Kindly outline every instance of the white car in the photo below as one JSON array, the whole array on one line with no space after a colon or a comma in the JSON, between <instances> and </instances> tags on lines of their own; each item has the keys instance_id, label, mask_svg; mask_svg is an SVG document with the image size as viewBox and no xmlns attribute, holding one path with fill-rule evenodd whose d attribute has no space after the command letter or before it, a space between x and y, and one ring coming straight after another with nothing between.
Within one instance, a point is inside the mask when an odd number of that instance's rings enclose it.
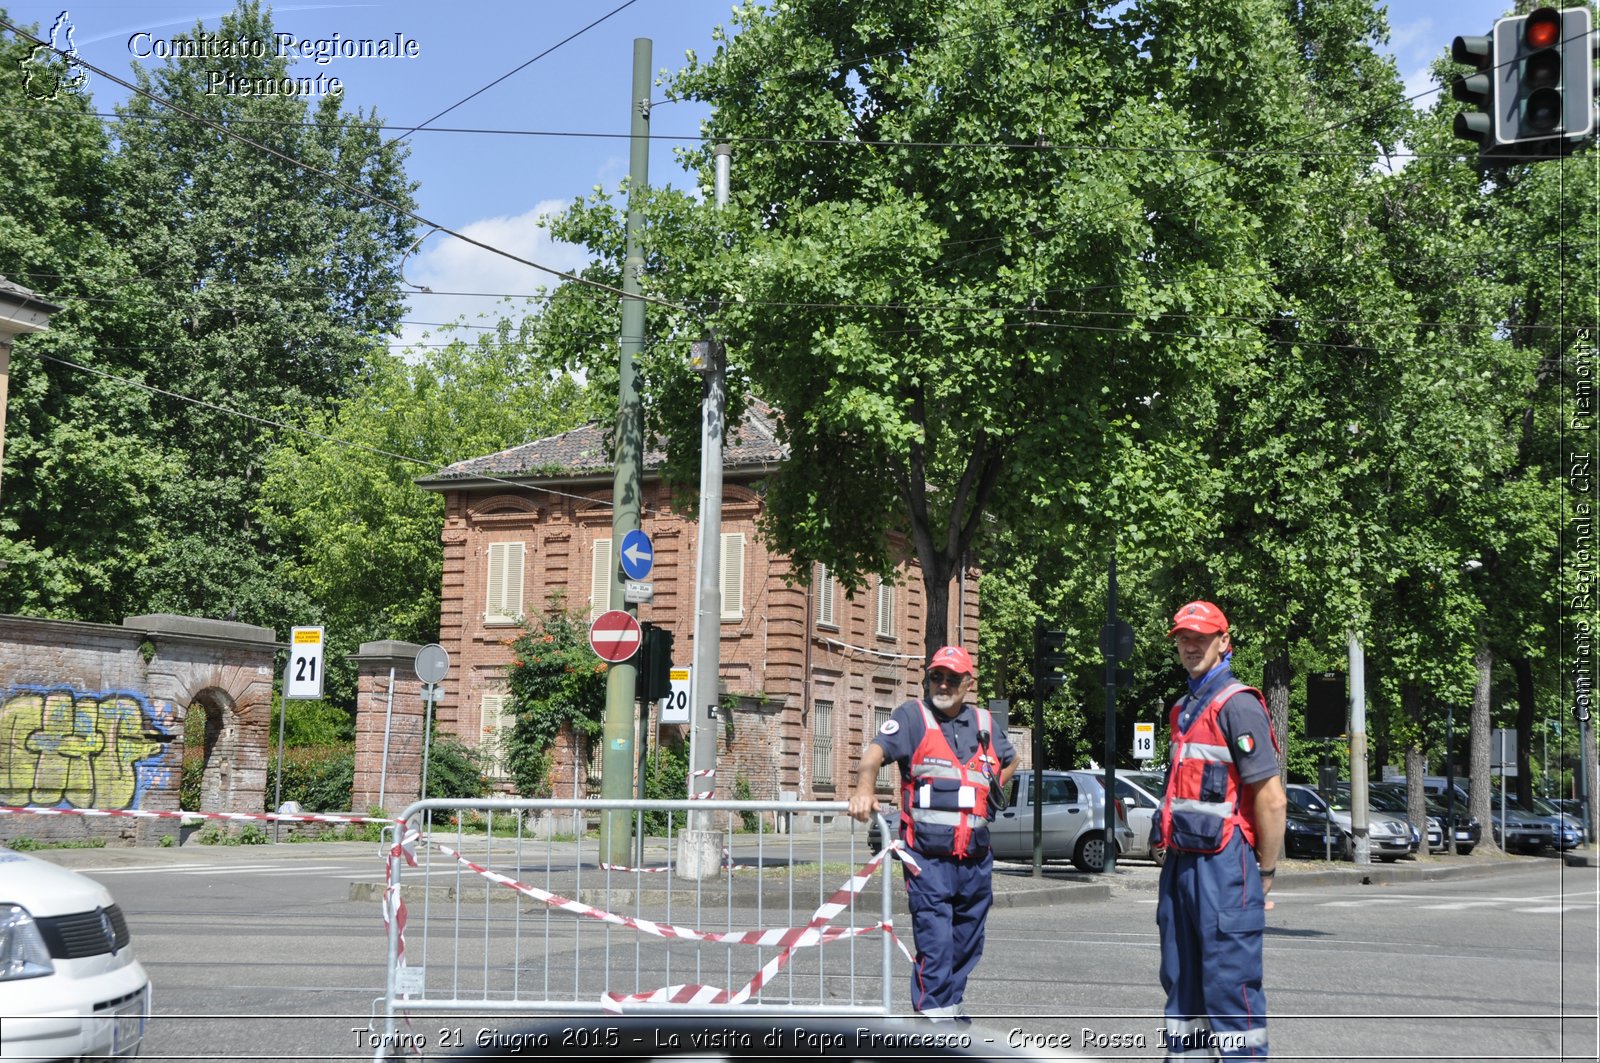
<instances>
[{"instance_id":1,"label":"white car","mask_svg":"<svg viewBox=\"0 0 1600 1063\"><path fill-rule=\"evenodd\" d=\"M126 918L103 886L84 875L0 846L0 1060L96 1057L130 1058L137 1055L150 1012L151 988L146 972L130 952Z\"/></svg>"},{"instance_id":2,"label":"white car","mask_svg":"<svg viewBox=\"0 0 1600 1063\"><path fill-rule=\"evenodd\" d=\"M1126 856L1149 859L1159 865L1164 861L1165 849L1152 847L1150 843L1152 830L1165 790L1165 781L1157 774L1141 771L1128 771L1117 769L1115 780L1118 798L1124 804L1129 825L1135 836Z\"/></svg>"}]
</instances>

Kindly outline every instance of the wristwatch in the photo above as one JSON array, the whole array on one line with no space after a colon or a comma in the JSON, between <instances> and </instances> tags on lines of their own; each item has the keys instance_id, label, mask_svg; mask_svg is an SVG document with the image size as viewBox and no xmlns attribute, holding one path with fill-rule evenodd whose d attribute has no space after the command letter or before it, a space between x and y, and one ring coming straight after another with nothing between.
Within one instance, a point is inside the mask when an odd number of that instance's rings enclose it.
<instances>
[{"instance_id":1,"label":"wristwatch","mask_svg":"<svg viewBox=\"0 0 1600 1063\"><path fill-rule=\"evenodd\" d=\"M1276 871L1276 867L1268 869L1259 869L1259 876L1264 879L1275 877Z\"/></svg>"}]
</instances>

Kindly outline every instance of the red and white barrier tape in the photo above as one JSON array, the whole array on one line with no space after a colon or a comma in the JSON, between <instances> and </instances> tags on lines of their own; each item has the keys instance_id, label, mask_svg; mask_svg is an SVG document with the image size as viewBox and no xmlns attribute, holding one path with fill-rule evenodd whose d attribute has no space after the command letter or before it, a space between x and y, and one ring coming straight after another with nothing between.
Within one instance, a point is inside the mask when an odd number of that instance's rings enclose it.
<instances>
[{"instance_id":1,"label":"red and white barrier tape","mask_svg":"<svg viewBox=\"0 0 1600 1063\"><path fill-rule=\"evenodd\" d=\"M830 899L818 908L807 926L780 931L778 940L760 942L782 946L783 951L768 961L746 985L735 991L707 985L680 984L638 994L602 993L601 1006L607 1013L620 1013L628 1003L678 1004L696 1006L743 1003L769 983L788 963L796 949L818 944L835 936L825 925L848 906L852 897L863 889L877 867L891 851L897 851L903 843L896 841L878 854L836 891ZM908 949L893 933L892 925L881 922L865 930L884 930L908 958L914 962Z\"/></svg>"},{"instance_id":2,"label":"red and white barrier tape","mask_svg":"<svg viewBox=\"0 0 1600 1063\"><path fill-rule=\"evenodd\" d=\"M783 950L736 994L706 986L673 986L646 994L627 995L605 994L600 1001L604 1010L618 1012L625 1003L642 1001L684 1003L740 1003L762 987L788 963L795 950L878 931L886 932L909 961L915 962L908 948L894 935L892 923L879 922L863 927L831 927L826 925L849 905L850 898L861 891L890 852L903 859L907 858L899 840L872 858L820 907L805 926L765 930L752 930L710 933L605 911L518 881L469 860L459 852L431 838L410 833L390 853L401 854L415 867L415 858L408 845L422 839L482 877L558 909L579 916L633 929L661 938L776 947ZM399 965L404 966L403 932L405 924L405 905L392 879L386 890L385 911L386 927L391 914L398 920L402 940L397 953Z\"/></svg>"},{"instance_id":3,"label":"red and white barrier tape","mask_svg":"<svg viewBox=\"0 0 1600 1063\"><path fill-rule=\"evenodd\" d=\"M689 772L689 799L710 799L714 797L715 791L715 784L713 780L711 788L699 793L694 791L694 784L692 780L696 778L707 778L714 779L716 773L714 769L704 769Z\"/></svg>"},{"instance_id":4,"label":"red and white barrier tape","mask_svg":"<svg viewBox=\"0 0 1600 1063\"><path fill-rule=\"evenodd\" d=\"M30 806L0 806L0 814L73 815L89 817L115 817L149 819L170 819L197 818L228 821L342 823L340 824L392 823L391 819L384 817L306 813L258 813L163 811L136 809L88 809Z\"/></svg>"}]
</instances>

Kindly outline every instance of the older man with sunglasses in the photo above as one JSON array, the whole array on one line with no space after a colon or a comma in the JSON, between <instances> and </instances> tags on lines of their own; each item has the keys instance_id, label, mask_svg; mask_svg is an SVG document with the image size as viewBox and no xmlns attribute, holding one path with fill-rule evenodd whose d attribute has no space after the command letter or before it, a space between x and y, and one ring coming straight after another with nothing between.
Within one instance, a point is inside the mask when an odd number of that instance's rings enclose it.
<instances>
[{"instance_id":1,"label":"older man with sunglasses","mask_svg":"<svg viewBox=\"0 0 1600 1063\"><path fill-rule=\"evenodd\" d=\"M900 705L863 749L848 813L862 823L880 809L875 794L876 776L884 763L897 763L901 776L900 838L915 854L922 873L905 877L918 957L911 977L911 1002L916 1011L930 1020L970 1022L961 1007L966 983L982 954L986 917L992 901L992 862L988 825L996 810L995 794L1012 779L1017 755L1003 732L995 732L989 712L965 702L976 683L971 657L963 647L944 646L932 655L927 670L928 699L911 699Z\"/></svg>"}]
</instances>

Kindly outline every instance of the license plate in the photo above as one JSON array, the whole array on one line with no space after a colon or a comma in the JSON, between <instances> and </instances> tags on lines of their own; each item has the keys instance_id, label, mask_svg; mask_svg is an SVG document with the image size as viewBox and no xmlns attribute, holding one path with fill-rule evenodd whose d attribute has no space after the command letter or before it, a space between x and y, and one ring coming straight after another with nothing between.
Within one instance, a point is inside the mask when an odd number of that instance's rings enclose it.
<instances>
[{"instance_id":1,"label":"license plate","mask_svg":"<svg viewBox=\"0 0 1600 1063\"><path fill-rule=\"evenodd\" d=\"M142 1039L145 1020L145 1003L144 994L140 993L138 997L118 1008L114 1013L113 1055L117 1056L132 1055L136 1050Z\"/></svg>"},{"instance_id":2,"label":"license plate","mask_svg":"<svg viewBox=\"0 0 1600 1063\"><path fill-rule=\"evenodd\" d=\"M1457 840L1465 841L1470 839L1470 832L1463 830L1459 830L1455 836Z\"/></svg>"}]
</instances>

